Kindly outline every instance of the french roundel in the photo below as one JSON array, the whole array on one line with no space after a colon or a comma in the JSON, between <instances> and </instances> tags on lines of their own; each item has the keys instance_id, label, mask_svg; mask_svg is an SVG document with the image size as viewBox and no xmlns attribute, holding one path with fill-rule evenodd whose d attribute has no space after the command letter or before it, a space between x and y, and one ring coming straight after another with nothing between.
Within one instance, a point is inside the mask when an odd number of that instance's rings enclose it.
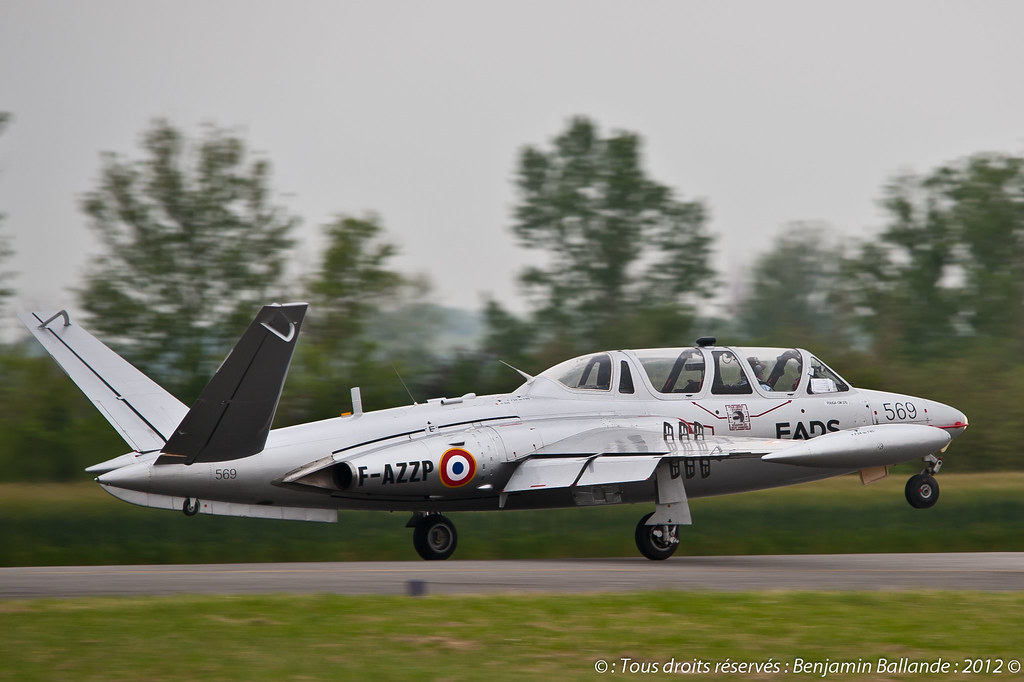
<instances>
[{"instance_id":1,"label":"french roundel","mask_svg":"<svg viewBox=\"0 0 1024 682\"><path fill-rule=\"evenodd\" d=\"M442 456L439 467L441 480L446 487L460 487L470 482L476 473L477 465L473 456L466 450L459 448L448 449Z\"/></svg>"}]
</instances>

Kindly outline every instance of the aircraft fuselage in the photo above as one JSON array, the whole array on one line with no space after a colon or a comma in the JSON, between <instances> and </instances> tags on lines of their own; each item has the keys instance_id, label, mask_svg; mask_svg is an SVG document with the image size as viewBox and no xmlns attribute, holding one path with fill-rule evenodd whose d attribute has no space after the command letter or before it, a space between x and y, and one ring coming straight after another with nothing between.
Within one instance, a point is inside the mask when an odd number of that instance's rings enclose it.
<instances>
[{"instance_id":1,"label":"aircraft fuselage","mask_svg":"<svg viewBox=\"0 0 1024 682\"><path fill-rule=\"evenodd\" d=\"M196 463L188 466L153 464L147 461L100 476L99 482L116 495L116 488L132 488L160 495L218 500L251 505L437 512L441 511L538 508L653 501L656 489L650 480L576 490L569 488L508 495L503 503L500 494L521 460L576 433L608 427L661 430L665 423L702 424L706 435L788 440L805 440L839 431L889 422L935 426L957 436L966 426L966 418L953 408L937 402L906 395L852 388L839 392L808 394L802 387L778 394L755 387L749 393L716 395L710 389L690 394L659 394L646 382L633 381L633 394L615 392L611 381L607 390L573 390L541 374L512 394L444 399L274 430L261 454L227 462ZM857 470L780 465L756 459L710 460L696 462L685 484L688 497L728 494L820 479ZM618 362L636 363L629 353L609 353Z\"/></svg>"}]
</instances>

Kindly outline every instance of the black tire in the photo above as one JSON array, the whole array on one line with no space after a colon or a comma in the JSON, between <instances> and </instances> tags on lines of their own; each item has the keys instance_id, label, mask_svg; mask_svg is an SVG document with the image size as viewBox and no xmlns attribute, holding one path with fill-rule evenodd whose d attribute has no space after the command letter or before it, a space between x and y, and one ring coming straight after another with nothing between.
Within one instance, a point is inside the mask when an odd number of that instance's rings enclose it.
<instances>
[{"instance_id":1,"label":"black tire","mask_svg":"<svg viewBox=\"0 0 1024 682\"><path fill-rule=\"evenodd\" d=\"M413 543L417 553L425 560L443 560L449 558L455 550L457 545L457 533L453 524L447 517L437 514L424 516L415 527L413 535Z\"/></svg>"},{"instance_id":2,"label":"black tire","mask_svg":"<svg viewBox=\"0 0 1024 682\"><path fill-rule=\"evenodd\" d=\"M664 560L672 556L678 547L678 525L668 526L669 536L664 536L665 526L650 526L646 525L647 520L653 515L652 511L640 519L635 531L635 539L637 547L642 555L651 560Z\"/></svg>"},{"instance_id":3,"label":"black tire","mask_svg":"<svg viewBox=\"0 0 1024 682\"><path fill-rule=\"evenodd\" d=\"M911 506L918 509L926 509L932 507L938 501L939 495L939 487L937 482L934 477L926 474L918 474L910 478L907 482L905 490L906 499Z\"/></svg>"},{"instance_id":4,"label":"black tire","mask_svg":"<svg viewBox=\"0 0 1024 682\"><path fill-rule=\"evenodd\" d=\"M195 515L199 509L199 500L196 498L186 498L183 503L182 510L185 515L190 517Z\"/></svg>"}]
</instances>

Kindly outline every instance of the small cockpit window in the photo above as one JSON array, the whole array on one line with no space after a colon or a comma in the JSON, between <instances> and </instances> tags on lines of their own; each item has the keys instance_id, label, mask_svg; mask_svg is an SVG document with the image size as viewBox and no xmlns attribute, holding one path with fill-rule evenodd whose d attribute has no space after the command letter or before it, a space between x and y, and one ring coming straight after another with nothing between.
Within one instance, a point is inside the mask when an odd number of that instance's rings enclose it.
<instances>
[{"instance_id":1,"label":"small cockpit window","mask_svg":"<svg viewBox=\"0 0 1024 682\"><path fill-rule=\"evenodd\" d=\"M634 394L634 386L629 365L625 360L620 362L619 394Z\"/></svg>"},{"instance_id":2,"label":"small cockpit window","mask_svg":"<svg viewBox=\"0 0 1024 682\"><path fill-rule=\"evenodd\" d=\"M589 390L601 390L608 391L611 387L612 361L606 353L597 355L581 357L562 363L551 370L558 381L569 388Z\"/></svg>"},{"instance_id":3,"label":"small cockpit window","mask_svg":"<svg viewBox=\"0 0 1024 682\"><path fill-rule=\"evenodd\" d=\"M816 358L811 356L810 365L810 376L808 384L808 393L813 394L844 392L849 390L849 385L844 382L841 377Z\"/></svg>"},{"instance_id":4,"label":"small cockpit window","mask_svg":"<svg viewBox=\"0 0 1024 682\"><path fill-rule=\"evenodd\" d=\"M712 353L715 363L715 376L712 386L712 393L728 395L751 394L753 391L737 356L729 350L717 350Z\"/></svg>"}]
</instances>

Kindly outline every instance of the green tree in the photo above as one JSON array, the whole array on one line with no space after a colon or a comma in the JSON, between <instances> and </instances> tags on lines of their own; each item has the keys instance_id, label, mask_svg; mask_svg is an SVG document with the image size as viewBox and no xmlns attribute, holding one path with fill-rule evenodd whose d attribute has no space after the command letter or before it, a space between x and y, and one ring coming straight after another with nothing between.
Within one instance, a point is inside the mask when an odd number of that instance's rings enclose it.
<instances>
[{"instance_id":1,"label":"green tree","mask_svg":"<svg viewBox=\"0 0 1024 682\"><path fill-rule=\"evenodd\" d=\"M398 253L397 247L386 239L378 216L371 215L361 218L341 216L323 228L327 242L320 264L304 287L310 307L296 359L294 400L281 418L289 420L335 416L350 406L350 387L361 386L366 410L408 401L394 370L402 365L410 347L419 347L429 335L429 321L403 308L429 287L423 280L405 276L392 268L391 261ZM393 324L401 316L402 324Z\"/></svg>"},{"instance_id":2,"label":"green tree","mask_svg":"<svg viewBox=\"0 0 1024 682\"><path fill-rule=\"evenodd\" d=\"M967 295L961 299L970 306L961 310L963 321L974 334L991 341L1004 340L1009 342L1016 358L1024 355L1024 157L990 154L979 154L959 163L941 168L927 180L927 187L940 205L944 221L949 224L954 235L953 253L960 271L952 274L963 283L955 287Z\"/></svg>"},{"instance_id":3,"label":"green tree","mask_svg":"<svg viewBox=\"0 0 1024 682\"><path fill-rule=\"evenodd\" d=\"M196 396L259 305L281 296L281 281L293 229L298 221L272 202L270 185L271 165L265 158L250 159L243 141L232 133L210 126L199 141L192 142L169 123L158 119L142 137L143 159L129 160L105 153L98 187L86 195L81 205L104 250L87 270L79 298L93 332L119 345L128 357L187 402Z\"/></svg>"},{"instance_id":4,"label":"green tree","mask_svg":"<svg viewBox=\"0 0 1024 682\"><path fill-rule=\"evenodd\" d=\"M531 362L529 352L532 347L535 330L532 325L509 312L495 300L487 300L483 314L485 323L485 337L483 341L483 351L502 361L523 369Z\"/></svg>"},{"instance_id":5,"label":"green tree","mask_svg":"<svg viewBox=\"0 0 1024 682\"><path fill-rule=\"evenodd\" d=\"M52 481L83 480L85 467L125 452L124 443L84 396L69 381L49 356L39 357L35 339L27 339L25 345L7 347L0 355L0 481Z\"/></svg>"},{"instance_id":6,"label":"green tree","mask_svg":"<svg viewBox=\"0 0 1024 682\"><path fill-rule=\"evenodd\" d=\"M710 291L712 273L708 262L711 240L705 228L707 212L703 202L679 200L673 190L650 179L642 168L641 141L638 135L621 131L604 138L590 119L575 117L549 150L526 146L520 156L516 185L521 199L515 209L514 232L523 247L542 252L546 262L526 269L520 281L534 302L536 317L544 336L558 335L580 350L598 345L618 345L636 339L637 316L652 308L673 313L673 326L682 334L695 298Z\"/></svg>"},{"instance_id":7,"label":"green tree","mask_svg":"<svg viewBox=\"0 0 1024 682\"><path fill-rule=\"evenodd\" d=\"M327 243L320 266L306 287L310 299L315 305L318 333L324 343L328 341L337 345L336 362L344 363L354 356L362 355L360 350L352 348L351 339L362 339L371 316L384 302L393 298L408 282L405 277L388 267L389 263L398 253L397 246L383 239L383 230L378 216L370 215L363 218L341 216L323 228Z\"/></svg>"},{"instance_id":8,"label":"green tree","mask_svg":"<svg viewBox=\"0 0 1024 682\"><path fill-rule=\"evenodd\" d=\"M982 154L943 166L926 176L905 175L887 184L882 204L891 220L879 239L863 245L859 253L846 263L846 290L850 301L862 315L863 330L873 339L876 349L895 352L909 358L954 353L972 338L999 345L1019 357L1024 351L1024 159L1008 155Z\"/></svg>"},{"instance_id":9,"label":"green tree","mask_svg":"<svg viewBox=\"0 0 1024 682\"><path fill-rule=\"evenodd\" d=\"M949 346L958 312L956 291L946 283L955 266L955 243L957 235L926 179L907 175L899 177L887 184L881 204L890 216L890 223L877 242L865 244L860 253L847 264L850 298L861 312L866 331L874 338L876 350L887 354L894 352L911 358L931 355Z\"/></svg>"},{"instance_id":10,"label":"green tree","mask_svg":"<svg viewBox=\"0 0 1024 682\"><path fill-rule=\"evenodd\" d=\"M843 310L837 312L834 294L842 268L842 249L829 243L826 226L813 223L795 223L786 227L776 239L771 249L757 258L752 267L749 292L738 306L738 314L746 337L756 342L812 347L841 340Z\"/></svg>"}]
</instances>

